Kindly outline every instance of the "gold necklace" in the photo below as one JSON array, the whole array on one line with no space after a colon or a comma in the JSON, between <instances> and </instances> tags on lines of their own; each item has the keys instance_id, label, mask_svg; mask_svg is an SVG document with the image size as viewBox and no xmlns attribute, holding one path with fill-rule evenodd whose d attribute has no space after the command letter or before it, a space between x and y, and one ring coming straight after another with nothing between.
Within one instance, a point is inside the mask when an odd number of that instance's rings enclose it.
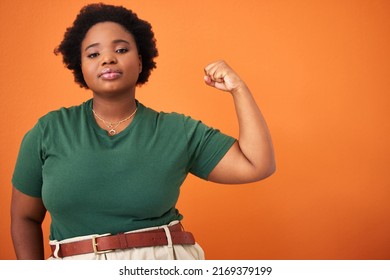
<instances>
[{"instance_id":1,"label":"gold necklace","mask_svg":"<svg viewBox=\"0 0 390 280\"><path fill-rule=\"evenodd\" d=\"M109 129L108 134L112 136L116 134L116 128L122 123L128 120L132 117L134 116L137 111L138 107L136 107L136 108L132 114L124 119L118 122L112 123L105 120L101 117L92 109L92 111L96 117L104 123L108 128Z\"/></svg>"}]
</instances>

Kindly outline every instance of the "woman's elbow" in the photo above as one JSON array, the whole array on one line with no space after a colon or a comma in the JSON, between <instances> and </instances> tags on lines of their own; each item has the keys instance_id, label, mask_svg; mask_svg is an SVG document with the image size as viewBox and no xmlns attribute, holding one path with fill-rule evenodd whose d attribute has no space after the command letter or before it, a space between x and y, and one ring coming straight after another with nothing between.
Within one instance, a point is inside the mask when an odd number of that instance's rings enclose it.
<instances>
[{"instance_id":1,"label":"woman's elbow","mask_svg":"<svg viewBox=\"0 0 390 280\"><path fill-rule=\"evenodd\" d=\"M276 166L275 161L272 161L272 162L257 169L256 170L254 173L253 180L253 182L257 182L265 179L269 177L275 173L276 171Z\"/></svg>"}]
</instances>

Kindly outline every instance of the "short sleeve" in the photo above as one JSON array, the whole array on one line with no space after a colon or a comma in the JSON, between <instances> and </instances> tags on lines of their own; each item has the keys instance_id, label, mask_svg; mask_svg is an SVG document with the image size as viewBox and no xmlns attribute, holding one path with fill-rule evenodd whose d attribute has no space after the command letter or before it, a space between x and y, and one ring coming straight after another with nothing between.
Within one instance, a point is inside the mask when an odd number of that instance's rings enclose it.
<instances>
[{"instance_id":1,"label":"short sleeve","mask_svg":"<svg viewBox=\"0 0 390 280\"><path fill-rule=\"evenodd\" d=\"M12 183L15 188L24 193L30 196L37 197L41 197L42 181L43 154L42 147L42 130L38 122L31 130L27 132L23 139L21 144L12 179Z\"/></svg>"},{"instance_id":2,"label":"short sleeve","mask_svg":"<svg viewBox=\"0 0 390 280\"><path fill-rule=\"evenodd\" d=\"M208 176L234 143L236 139L223 133L219 130L208 126L199 121L193 119L189 117L185 117L185 126L188 143L188 150L190 166L189 172L203 179L207 179Z\"/></svg>"}]
</instances>

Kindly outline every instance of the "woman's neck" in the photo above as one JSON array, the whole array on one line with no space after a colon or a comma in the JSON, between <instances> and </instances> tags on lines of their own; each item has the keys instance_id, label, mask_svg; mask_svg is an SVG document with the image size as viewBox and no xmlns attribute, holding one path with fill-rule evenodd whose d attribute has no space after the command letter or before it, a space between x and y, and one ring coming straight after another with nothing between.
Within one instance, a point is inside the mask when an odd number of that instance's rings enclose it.
<instances>
[{"instance_id":1,"label":"woman's neck","mask_svg":"<svg viewBox=\"0 0 390 280\"><path fill-rule=\"evenodd\" d=\"M120 121L132 114L136 109L135 95L129 95L117 97L103 97L99 95L94 94L93 101L93 110L103 118L107 121L111 122L115 122Z\"/></svg>"}]
</instances>

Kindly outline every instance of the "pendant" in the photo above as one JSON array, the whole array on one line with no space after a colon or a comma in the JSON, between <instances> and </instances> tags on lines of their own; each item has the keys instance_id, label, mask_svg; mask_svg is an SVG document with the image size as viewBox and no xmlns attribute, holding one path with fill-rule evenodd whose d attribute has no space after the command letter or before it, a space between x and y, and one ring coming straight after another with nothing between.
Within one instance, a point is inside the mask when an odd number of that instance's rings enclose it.
<instances>
[{"instance_id":1,"label":"pendant","mask_svg":"<svg viewBox=\"0 0 390 280\"><path fill-rule=\"evenodd\" d=\"M116 134L116 131L113 129L109 130L108 132L111 136Z\"/></svg>"}]
</instances>

